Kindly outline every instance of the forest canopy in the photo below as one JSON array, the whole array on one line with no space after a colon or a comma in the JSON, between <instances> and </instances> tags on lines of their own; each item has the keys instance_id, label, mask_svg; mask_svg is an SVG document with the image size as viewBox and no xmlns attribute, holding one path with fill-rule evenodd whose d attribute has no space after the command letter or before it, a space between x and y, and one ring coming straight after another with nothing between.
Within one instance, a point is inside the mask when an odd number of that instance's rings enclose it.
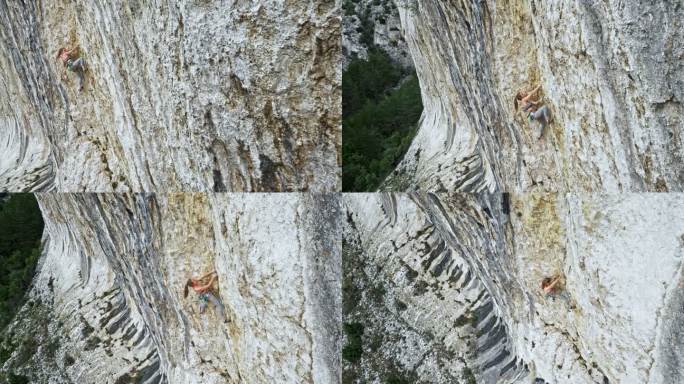
<instances>
[{"instance_id":1,"label":"forest canopy","mask_svg":"<svg viewBox=\"0 0 684 384\"><path fill-rule=\"evenodd\" d=\"M376 48L369 51L368 60L356 59L351 62L343 74L343 190L349 192L375 191L386 177L397 165L410 145L417 128L417 124L423 109L418 79L414 73L406 73L399 67L393 64L387 54Z\"/></svg>"},{"instance_id":2,"label":"forest canopy","mask_svg":"<svg viewBox=\"0 0 684 384\"><path fill-rule=\"evenodd\" d=\"M43 220L35 197L31 194L0 194L0 273L1 277L0 282L0 330L4 328L12 319L23 303L25 293L30 286L40 251L43 228Z\"/></svg>"}]
</instances>

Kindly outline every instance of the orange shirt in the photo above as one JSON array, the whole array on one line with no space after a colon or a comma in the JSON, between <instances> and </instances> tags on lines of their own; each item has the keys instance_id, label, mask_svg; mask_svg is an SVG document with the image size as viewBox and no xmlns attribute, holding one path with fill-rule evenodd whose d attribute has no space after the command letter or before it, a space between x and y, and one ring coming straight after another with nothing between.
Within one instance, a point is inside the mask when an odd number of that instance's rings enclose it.
<instances>
[{"instance_id":1,"label":"orange shirt","mask_svg":"<svg viewBox=\"0 0 684 384\"><path fill-rule=\"evenodd\" d=\"M64 63L66 63L71 57L73 52L67 49L64 49L59 56L59 59Z\"/></svg>"},{"instance_id":2,"label":"orange shirt","mask_svg":"<svg viewBox=\"0 0 684 384\"><path fill-rule=\"evenodd\" d=\"M204 288L201 287L201 285L204 285L200 282L193 282L192 287L197 293L203 293L209 291L211 288L211 286Z\"/></svg>"}]
</instances>

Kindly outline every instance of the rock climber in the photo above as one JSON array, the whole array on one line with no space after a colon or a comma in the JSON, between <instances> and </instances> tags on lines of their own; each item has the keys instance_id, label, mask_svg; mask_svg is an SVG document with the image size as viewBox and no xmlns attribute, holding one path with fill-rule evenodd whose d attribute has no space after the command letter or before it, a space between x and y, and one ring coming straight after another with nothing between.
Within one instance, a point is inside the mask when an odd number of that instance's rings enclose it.
<instances>
[{"instance_id":1,"label":"rock climber","mask_svg":"<svg viewBox=\"0 0 684 384\"><path fill-rule=\"evenodd\" d=\"M76 74L79 78L79 91L82 91L84 86L85 80L85 62L83 58L78 55L79 48L77 46L70 49L65 47L60 48L57 52L57 59L61 61L65 68ZM62 72L62 80L66 80L66 72Z\"/></svg>"},{"instance_id":2,"label":"rock climber","mask_svg":"<svg viewBox=\"0 0 684 384\"><path fill-rule=\"evenodd\" d=\"M549 108L545 105L542 105L541 99L532 100L532 97L541 89L541 84L529 92L522 90L518 91L515 98L514 103L516 111L518 110L518 102L522 103L522 111L526 113L529 120L532 121L539 121L541 129L538 138L542 136L546 126L551 120L551 116Z\"/></svg>"},{"instance_id":3,"label":"rock climber","mask_svg":"<svg viewBox=\"0 0 684 384\"><path fill-rule=\"evenodd\" d=\"M199 295L199 303L200 314L204 313L209 301L213 304L224 322L228 322L225 313L225 309L223 305L214 293L212 292L214 283L217 279L217 275L215 271L212 271L199 278L189 278L184 288L184 297L187 297L190 287Z\"/></svg>"},{"instance_id":4,"label":"rock climber","mask_svg":"<svg viewBox=\"0 0 684 384\"><path fill-rule=\"evenodd\" d=\"M521 89L517 93L514 102L515 108L517 112L519 105L519 101L522 105L523 112L528 112L540 104L540 100L532 100L532 98L541 88L541 84L540 84L529 92Z\"/></svg>"},{"instance_id":5,"label":"rock climber","mask_svg":"<svg viewBox=\"0 0 684 384\"><path fill-rule=\"evenodd\" d=\"M555 277L547 277L542 280L541 285L542 290L548 295L554 294L560 290L559 283L561 281L561 277L562 276L558 275L554 278Z\"/></svg>"}]
</instances>

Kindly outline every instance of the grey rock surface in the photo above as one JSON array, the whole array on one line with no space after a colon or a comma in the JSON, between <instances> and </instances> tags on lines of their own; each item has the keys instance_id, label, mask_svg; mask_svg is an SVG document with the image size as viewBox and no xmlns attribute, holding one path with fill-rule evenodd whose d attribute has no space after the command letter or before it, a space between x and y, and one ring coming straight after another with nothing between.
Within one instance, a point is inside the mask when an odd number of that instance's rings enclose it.
<instances>
[{"instance_id":1,"label":"grey rock surface","mask_svg":"<svg viewBox=\"0 0 684 384\"><path fill-rule=\"evenodd\" d=\"M0 370L13 370L29 377L34 382L69 383L214 383L338 383L340 373L341 277L340 204L336 195L294 194L172 194L163 196L112 194L41 194L39 200L46 224L44 252L26 305L4 336L16 349ZM224 323L211 303L202 315L198 310L198 299L192 291L184 298L183 288L187 279L215 269L218 274L218 293L230 322Z\"/></svg>"},{"instance_id":2,"label":"grey rock surface","mask_svg":"<svg viewBox=\"0 0 684 384\"><path fill-rule=\"evenodd\" d=\"M13 191L55 190L64 192L149 191L336 191L340 189L341 106L340 17L339 1L280 0L276 1L208 1L192 0L152 2L130 1L51 1L0 2L0 138L0 190ZM85 89L79 93L76 75L69 73L66 81L59 80L63 69L54 56L59 47L78 45L87 64Z\"/></svg>"},{"instance_id":3,"label":"grey rock surface","mask_svg":"<svg viewBox=\"0 0 684 384\"><path fill-rule=\"evenodd\" d=\"M394 194L352 194L344 196L345 216L343 256L344 322L364 324L363 355L359 363L343 365L352 382L384 382L392 375L414 382L445 383L459 382L496 383L677 383L682 380L680 367L684 364L682 309L684 274L684 195L678 194L624 194L620 195L578 194ZM543 277L562 275L560 292L547 297L539 287Z\"/></svg>"},{"instance_id":4,"label":"grey rock surface","mask_svg":"<svg viewBox=\"0 0 684 384\"><path fill-rule=\"evenodd\" d=\"M396 0L402 26L420 80L424 109L419 131L401 164L386 183L385 189L397 190L464 191L651 191L684 191L683 107L684 71L684 8L680 2L660 2L586 1L552 2L535 0L509 1L446 2L438 0ZM541 98L551 111L553 121L542 133L538 124L529 122L523 113L515 113L513 100L518 89L541 84Z\"/></svg>"}]
</instances>

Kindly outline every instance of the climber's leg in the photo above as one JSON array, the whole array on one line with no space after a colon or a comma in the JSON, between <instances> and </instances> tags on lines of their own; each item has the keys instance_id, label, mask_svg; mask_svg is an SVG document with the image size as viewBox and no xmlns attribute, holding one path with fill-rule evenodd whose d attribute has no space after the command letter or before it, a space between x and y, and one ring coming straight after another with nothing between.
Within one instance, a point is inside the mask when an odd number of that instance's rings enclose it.
<instances>
[{"instance_id":1,"label":"climber's leg","mask_svg":"<svg viewBox=\"0 0 684 384\"><path fill-rule=\"evenodd\" d=\"M215 307L217 311L218 311L221 318L224 323L226 320L225 313L225 309L223 305L218 298L216 298L213 294L209 293L207 293L208 298L212 303Z\"/></svg>"},{"instance_id":2,"label":"climber's leg","mask_svg":"<svg viewBox=\"0 0 684 384\"><path fill-rule=\"evenodd\" d=\"M537 136L538 139L541 138L550 119L550 114L549 110L547 106L543 106L536 111L532 113L533 120L539 121L540 127L539 133Z\"/></svg>"},{"instance_id":3,"label":"climber's leg","mask_svg":"<svg viewBox=\"0 0 684 384\"><path fill-rule=\"evenodd\" d=\"M70 69L75 72L77 71L84 70L84 62L83 58L78 58L70 63Z\"/></svg>"},{"instance_id":4,"label":"climber's leg","mask_svg":"<svg viewBox=\"0 0 684 384\"><path fill-rule=\"evenodd\" d=\"M201 293L199 296L199 302L200 300L199 309L200 314L203 314L207 306L208 300L207 294L205 293Z\"/></svg>"},{"instance_id":5,"label":"climber's leg","mask_svg":"<svg viewBox=\"0 0 684 384\"><path fill-rule=\"evenodd\" d=\"M77 72L76 72L79 78L79 91L82 91L84 87L85 80L85 76L83 72L81 71Z\"/></svg>"},{"instance_id":6,"label":"climber's leg","mask_svg":"<svg viewBox=\"0 0 684 384\"><path fill-rule=\"evenodd\" d=\"M544 124L544 126L548 125L551 121L551 116L550 109L546 106L542 106L540 109L540 110L542 114L541 118Z\"/></svg>"},{"instance_id":7,"label":"climber's leg","mask_svg":"<svg viewBox=\"0 0 684 384\"><path fill-rule=\"evenodd\" d=\"M85 63L83 58L78 58L78 59L74 61L70 64L70 68L72 72L76 73L79 78L79 90L82 90L85 82Z\"/></svg>"},{"instance_id":8,"label":"climber's leg","mask_svg":"<svg viewBox=\"0 0 684 384\"><path fill-rule=\"evenodd\" d=\"M545 117L547 124L549 124L553 121L553 117L551 115L550 109L547 107L545 107Z\"/></svg>"},{"instance_id":9,"label":"climber's leg","mask_svg":"<svg viewBox=\"0 0 684 384\"><path fill-rule=\"evenodd\" d=\"M559 292L558 297L563 300L567 303L570 304L571 302L571 298L569 294L566 290L562 290L564 291Z\"/></svg>"}]
</instances>

